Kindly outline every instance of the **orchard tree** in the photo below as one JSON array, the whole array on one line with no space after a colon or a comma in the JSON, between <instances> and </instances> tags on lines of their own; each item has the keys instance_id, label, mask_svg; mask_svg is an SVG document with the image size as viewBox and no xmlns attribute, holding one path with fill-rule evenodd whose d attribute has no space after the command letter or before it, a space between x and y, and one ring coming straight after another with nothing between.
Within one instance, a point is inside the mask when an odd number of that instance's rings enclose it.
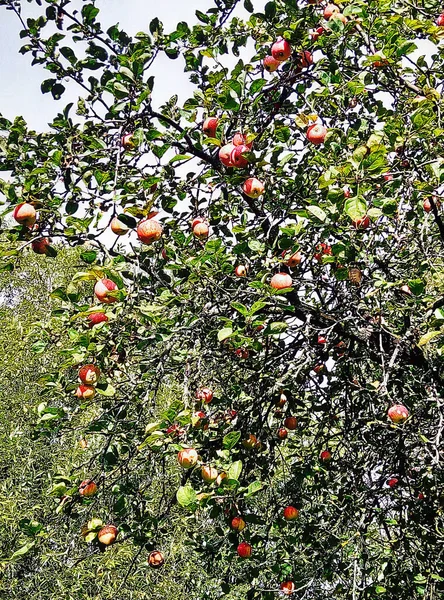
<instances>
[{"instance_id":1,"label":"orchard tree","mask_svg":"<svg viewBox=\"0 0 444 600\"><path fill-rule=\"evenodd\" d=\"M188 598L273 598L278 594L307 599L437 598L443 591L443 454L444 404L442 393L444 223L441 210L444 134L441 122L444 20L438 1L352 0L333 5L313 0L279 0L267 2L216 0L206 13L196 11L196 25L181 22L169 33L157 18L132 39L116 25L104 30L95 2L34 0L42 15L25 21L18 1L0 0L22 22L23 53L50 72L41 89L61 102L67 80L78 86L81 97L61 110L44 134L30 130L22 118L2 119L1 170L10 172L0 184L5 198L2 227L12 246L3 251L3 270L19 269L21 253L31 250L51 258L62 245L81 246L82 266L69 283L52 291L60 303L40 335L60 353L60 367L46 373L36 403L52 417L37 423L33 434L57 448L75 431L84 454L62 473L52 474L57 507L44 525L49 538L58 521L65 535L33 545L28 577L40 577L39 547L63 568L81 561L97 566L111 554L125 563L122 587L129 594L132 574L144 567L152 585L180 574ZM181 105L175 95L159 107L152 67L162 55L182 63L196 91ZM187 572L180 571L180 552L194 556Z\"/></svg>"}]
</instances>

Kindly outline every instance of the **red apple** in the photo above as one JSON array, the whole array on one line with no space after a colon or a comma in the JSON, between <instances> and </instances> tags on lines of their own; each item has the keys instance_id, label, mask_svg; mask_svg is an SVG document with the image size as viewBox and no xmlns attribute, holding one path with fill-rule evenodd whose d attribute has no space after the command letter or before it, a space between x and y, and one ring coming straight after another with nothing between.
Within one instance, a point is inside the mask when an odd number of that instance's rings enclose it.
<instances>
[{"instance_id":1,"label":"red apple","mask_svg":"<svg viewBox=\"0 0 444 600\"><path fill-rule=\"evenodd\" d=\"M389 408L387 413L389 417L393 423L402 423L408 419L409 415L409 411L404 405L400 404L395 404Z\"/></svg>"},{"instance_id":2,"label":"red apple","mask_svg":"<svg viewBox=\"0 0 444 600\"><path fill-rule=\"evenodd\" d=\"M441 13L436 20L436 25L440 27L444 27L444 13Z\"/></svg>"},{"instance_id":3,"label":"red apple","mask_svg":"<svg viewBox=\"0 0 444 600\"><path fill-rule=\"evenodd\" d=\"M234 272L237 277L246 277L247 273L247 270L245 266L243 265L237 265L234 271Z\"/></svg>"},{"instance_id":4,"label":"red apple","mask_svg":"<svg viewBox=\"0 0 444 600\"><path fill-rule=\"evenodd\" d=\"M300 252L298 252L291 254L287 259L286 257L285 263L288 267L293 268L294 268L300 264L302 260L302 256ZM286 252L284 252L283 255L286 256Z\"/></svg>"},{"instance_id":5,"label":"red apple","mask_svg":"<svg viewBox=\"0 0 444 600\"><path fill-rule=\"evenodd\" d=\"M124 135L123 135L121 139L121 144L124 149L127 150L133 149L135 146L134 140L133 138L133 134L129 133Z\"/></svg>"},{"instance_id":6,"label":"red apple","mask_svg":"<svg viewBox=\"0 0 444 600\"><path fill-rule=\"evenodd\" d=\"M110 226L114 234L121 236L127 234L129 230L129 228L126 224L119 220L117 216L115 216L112 220Z\"/></svg>"},{"instance_id":7,"label":"red apple","mask_svg":"<svg viewBox=\"0 0 444 600\"><path fill-rule=\"evenodd\" d=\"M338 20L345 24L349 21L348 20L346 16L340 12L336 12L332 14L331 20Z\"/></svg>"},{"instance_id":8,"label":"red apple","mask_svg":"<svg viewBox=\"0 0 444 600\"><path fill-rule=\"evenodd\" d=\"M280 393L275 403L275 405L281 408L285 405L287 401L287 397L284 393Z\"/></svg>"},{"instance_id":9,"label":"red apple","mask_svg":"<svg viewBox=\"0 0 444 600\"><path fill-rule=\"evenodd\" d=\"M154 550L149 554L148 559L148 565L153 568L159 568L163 565L165 561L163 553L160 551Z\"/></svg>"},{"instance_id":10,"label":"red apple","mask_svg":"<svg viewBox=\"0 0 444 600\"><path fill-rule=\"evenodd\" d=\"M319 262L322 262L322 256L325 255L332 255L332 248L328 244L321 242L323 243L318 244L316 248L317 252L314 254L314 258Z\"/></svg>"},{"instance_id":11,"label":"red apple","mask_svg":"<svg viewBox=\"0 0 444 600\"><path fill-rule=\"evenodd\" d=\"M35 224L37 216L35 208L31 204L27 203L21 203L14 208L13 217L17 223L27 226L27 227L31 227Z\"/></svg>"},{"instance_id":12,"label":"red apple","mask_svg":"<svg viewBox=\"0 0 444 600\"><path fill-rule=\"evenodd\" d=\"M321 462L327 463L331 461L332 456L330 452L331 451L325 450L320 453L320 458Z\"/></svg>"},{"instance_id":13,"label":"red apple","mask_svg":"<svg viewBox=\"0 0 444 600\"><path fill-rule=\"evenodd\" d=\"M136 230L139 240L143 243L147 245L151 244L156 241L159 240L163 232L163 228L161 224L151 218L146 218L139 222L137 226Z\"/></svg>"},{"instance_id":14,"label":"red apple","mask_svg":"<svg viewBox=\"0 0 444 600\"><path fill-rule=\"evenodd\" d=\"M284 425L287 429L291 431L296 430L297 426L297 418L293 416L288 416L284 421Z\"/></svg>"},{"instance_id":15,"label":"red apple","mask_svg":"<svg viewBox=\"0 0 444 600\"><path fill-rule=\"evenodd\" d=\"M234 146L246 146L249 150L251 149L253 145L253 141L249 143L247 143L247 139L245 135L237 131L233 137L232 142Z\"/></svg>"},{"instance_id":16,"label":"red apple","mask_svg":"<svg viewBox=\"0 0 444 600\"><path fill-rule=\"evenodd\" d=\"M283 512L284 519L288 521L292 521L298 518L299 514L299 513L298 509L290 505L285 508Z\"/></svg>"},{"instance_id":17,"label":"red apple","mask_svg":"<svg viewBox=\"0 0 444 600\"><path fill-rule=\"evenodd\" d=\"M351 191L348 187L343 187L344 197L348 199L349 198L352 196L352 192Z\"/></svg>"},{"instance_id":18,"label":"red apple","mask_svg":"<svg viewBox=\"0 0 444 600\"><path fill-rule=\"evenodd\" d=\"M223 164L227 167L231 167L233 166L231 160L231 154L235 147L234 144L230 143L225 145L219 150L219 158L222 163Z\"/></svg>"},{"instance_id":19,"label":"red apple","mask_svg":"<svg viewBox=\"0 0 444 600\"><path fill-rule=\"evenodd\" d=\"M209 117L204 121L203 126L203 131L207 136L212 138L216 137L216 132L218 124L218 119L215 117Z\"/></svg>"},{"instance_id":20,"label":"red apple","mask_svg":"<svg viewBox=\"0 0 444 600\"><path fill-rule=\"evenodd\" d=\"M264 193L265 187L263 183L259 180L255 178L249 178L244 182L243 186L243 190L244 194L251 198L255 199Z\"/></svg>"},{"instance_id":21,"label":"red apple","mask_svg":"<svg viewBox=\"0 0 444 600\"><path fill-rule=\"evenodd\" d=\"M245 145L239 145L234 147L230 155L231 166L238 168L245 168L248 164L248 159L244 155L249 152L250 149Z\"/></svg>"},{"instance_id":22,"label":"red apple","mask_svg":"<svg viewBox=\"0 0 444 600\"><path fill-rule=\"evenodd\" d=\"M194 229L195 226L201 223L205 223L207 221L202 217L198 217L194 218L191 224L191 229Z\"/></svg>"},{"instance_id":23,"label":"red apple","mask_svg":"<svg viewBox=\"0 0 444 600\"><path fill-rule=\"evenodd\" d=\"M208 237L209 233L209 228L208 224L204 222L200 222L195 225L192 230L194 236L199 239L205 239Z\"/></svg>"},{"instance_id":24,"label":"red apple","mask_svg":"<svg viewBox=\"0 0 444 600\"><path fill-rule=\"evenodd\" d=\"M325 30L324 27L321 26L314 30L311 30L310 33L310 37L312 41L317 41L317 40L320 36L324 34Z\"/></svg>"},{"instance_id":25,"label":"red apple","mask_svg":"<svg viewBox=\"0 0 444 600\"><path fill-rule=\"evenodd\" d=\"M250 449L252 449L257 446L258 442L258 441L255 435L251 434L246 438L247 439L242 440L242 444L245 448Z\"/></svg>"},{"instance_id":26,"label":"red apple","mask_svg":"<svg viewBox=\"0 0 444 600\"><path fill-rule=\"evenodd\" d=\"M295 584L291 581L285 581L280 584L280 588L281 592L285 595L290 595L294 592L295 588Z\"/></svg>"},{"instance_id":27,"label":"red apple","mask_svg":"<svg viewBox=\"0 0 444 600\"><path fill-rule=\"evenodd\" d=\"M388 182L388 181L392 181L393 179L393 175L390 173L385 173L383 177L384 177L384 180Z\"/></svg>"},{"instance_id":28,"label":"red apple","mask_svg":"<svg viewBox=\"0 0 444 600\"><path fill-rule=\"evenodd\" d=\"M352 225L357 229L366 229L368 228L370 224L370 220L368 216L366 215L362 217L352 221Z\"/></svg>"},{"instance_id":29,"label":"red apple","mask_svg":"<svg viewBox=\"0 0 444 600\"><path fill-rule=\"evenodd\" d=\"M315 145L319 145L323 143L327 134L327 128L322 125L318 123L312 125L308 127L306 134L308 140Z\"/></svg>"},{"instance_id":30,"label":"red apple","mask_svg":"<svg viewBox=\"0 0 444 600\"><path fill-rule=\"evenodd\" d=\"M198 455L197 451L193 448L185 448L179 452L177 458L179 463L182 468L188 469L194 467L197 463L198 459Z\"/></svg>"},{"instance_id":31,"label":"red apple","mask_svg":"<svg viewBox=\"0 0 444 600\"><path fill-rule=\"evenodd\" d=\"M235 350L235 354L240 358L242 359L246 359L249 357L249 353L248 349L243 348L239 348Z\"/></svg>"},{"instance_id":32,"label":"red apple","mask_svg":"<svg viewBox=\"0 0 444 600\"><path fill-rule=\"evenodd\" d=\"M279 290L288 288L292 287L292 281L291 276L285 273L281 272L274 275L271 280L270 284L273 289Z\"/></svg>"},{"instance_id":33,"label":"red apple","mask_svg":"<svg viewBox=\"0 0 444 600\"><path fill-rule=\"evenodd\" d=\"M302 68L307 68L311 65L313 64L313 58L311 52L307 51L303 51L298 55L297 60L297 64Z\"/></svg>"},{"instance_id":34,"label":"red apple","mask_svg":"<svg viewBox=\"0 0 444 600\"><path fill-rule=\"evenodd\" d=\"M286 439L288 435L288 432L286 428L284 427L282 427L278 429L277 434L278 438L282 440Z\"/></svg>"},{"instance_id":35,"label":"red apple","mask_svg":"<svg viewBox=\"0 0 444 600\"><path fill-rule=\"evenodd\" d=\"M227 474L225 472L221 472L218 476L216 480L216 485L220 487L222 484L223 486L223 481L228 478Z\"/></svg>"},{"instance_id":36,"label":"red apple","mask_svg":"<svg viewBox=\"0 0 444 600\"><path fill-rule=\"evenodd\" d=\"M423 208L425 212L429 213L432 211L432 207L431 203L429 199L425 199L423 203Z\"/></svg>"},{"instance_id":37,"label":"red apple","mask_svg":"<svg viewBox=\"0 0 444 600\"><path fill-rule=\"evenodd\" d=\"M317 374L319 374L323 372L325 368L325 365L322 363L321 363L314 366L313 371Z\"/></svg>"},{"instance_id":38,"label":"red apple","mask_svg":"<svg viewBox=\"0 0 444 600\"><path fill-rule=\"evenodd\" d=\"M79 494L82 496L87 497L94 496L97 492L97 486L95 482L91 480L87 479L87 480L82 481L79 487Z\"/></svg>"},{"instance_id":39,"label":"red apple","mask_svg":"<svg viewBox=\"0 0 444 600\"><path fill-rule=\"evenodd\" d=\"M339 7L334 4L329 4L325 7L323 15L326 20L329 20L332 16L333 14L337 13L341 12L340 11Z\"/></svg>"},{"instance_id":40,"label":"red apple","mask_svg":"<svg viewBox=\"0 0 444 600\"><path fill-rule=\"evenodd\" d=\"M247 558L251 557L252 552L252 548L251 545L245 542L243 542L238 545L237 550L238 555L242 558Z\"/></svg>"},{"instance_id":41,"label":"red apple","mask_svg":"<svg viewBox=\"0 0 444 600\"><path fill-rule=\"evenodd\" d=\"M117 290L118 288L117 284L113 281L106 278L104 278L96 282L94 289L94 292L98 300L103 303L108 304L118 301L118 297L108 294Z\"/></svg>"},{"instance_id":42,"label":"red apple","mask_svg":"<svg viewBox=\"0 0 444 600\"><path fill-rule=\"evenodd\" d=\"M391 489L395 488L397 486L399 481L398 478L390 478L387 482L387 483Z\"/></svg>"},{"instance_id":43,"label":"red apple","mask_svg":"<svg viewBox=\"0 0 444 600\"><path fill-rule=\"evenodd\" d=\"M48 249L50 245L51 241L49 238L40 238L38 239L33 241L31 246L34 253L41 255L45 255L48 253Z\"/></svg>"},{"instance_id":44,"label":"red apple","mask_svg":"<svg viewBox=\"0 0 444 600\"><path fill-rule=\"evenodd\" d=\"M92 328L93 326L102 322L106 322L109 320L107 316L102 312L95 312L97 313L92 313L88 315L87 319L89 320L89 328Z\"/></svg>"},{"instance_id":45,"label":"red apple","mask_svg":"<svg viewBox=\"0 0 444 600\"><path fill-rule=\"evenodd\" d=\"M93 398L95 394L95 390L94 386L90 385L82 384L77 387L75 394L78 398L87 399L91 399Z\"/></svg>"},{"instance_id":46,"label":"red apple","mask_svg":"<svg viewBox=\"0 0 444 600\"><path fill-rule=\"evenodd\" d=\"M290 57L292 50L291 46L288 41L284 39L277 40L272 46L271 51L272 57L276 60L280 62L286 61Z\"/></svg>"},{"instance_id":47,"label":"red apple","mask_svg":"<svg viewBox=\"0 0 444 600\"><path fill-rule=\"evenodd\" d=\"M270 73L276 71L279 67L281 63L272 56L266 56L263 61L264 68Z\"/></svg>"},{"instance_id":48,"label":"red apple","mask_svg":"<svg viewBox=\"0 0 444 600\"><path fill-rule=\"evenodd\" d=\"M100 368L93 364L88 364L81 367L78 374L79 378L83 383L88 384L95 384L100 376Z\"/></svg>"},{"instance_id":49,"label":"red apple","mask_svg":"<svg viewBox=\"0 0 444 600\"><path fill-rule=\"evenodd\" d=\"M200 400L206 403L207 404L211 402L213 398L213 392L210 388L206 387L201 387L203 388L198 389L195 394L196 399Z\"/></svg>"},{"instance_id":50,"label":"red apple","mask_svg":"<svg viewBox=\"0 0 444 600\"><path fill-rule=\"evenodd\" d=\"M218 476L218 472L216 468L208 466L203 466L201 470L201 474L204 481L208 483L214 482L217 478Z\"/></svg>"},{"instance_id":51,"label":"red apple","mask_svg":"<svg viewBox=\"0 0 444 600\"><path fill-rule=\"evenodd\" d=\"M317 342L320 345L325 345L327 342L326 338L324 336L318 335Z\"/></svg>"},{"instance_id":52,"label":"red apple","mask_svg":"<svg viewBox=\"0 0 444 600\"><path fill-rule=\"evenodd\" d=\"M98 535L98 539L100 543L107 546L112 544L116 539L118 532L117 528L113 525L106 525L99 531Z\"/></svg>"},{"instance_id":53,"label":"red apple","mask_svg":"<svg viewBox=\"0 0 444 600\"><path fill-rule=\"evenodd\" d=\"M419 492L417 496L417 499L420 500L424 500L425 498L425 497L424 493L420 492Z\"/></svg>"},{"instance_id":54,"label":"red apple","mask_svg":"<svg viewBox=\"0 0 444 600\"><path fill-rule=\"evenodd\" d=\"M239 516L235 517L231 520L231 528L235 530L236 531L241 532L246 526L246 524L243 518Z\"/></svg>"}]
</instances>

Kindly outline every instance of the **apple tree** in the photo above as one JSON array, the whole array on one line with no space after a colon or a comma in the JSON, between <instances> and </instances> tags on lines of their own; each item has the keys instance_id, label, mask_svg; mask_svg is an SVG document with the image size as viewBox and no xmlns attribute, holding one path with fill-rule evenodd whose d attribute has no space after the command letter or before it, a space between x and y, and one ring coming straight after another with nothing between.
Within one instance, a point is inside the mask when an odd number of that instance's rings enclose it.
<instances>
[{"instance_id":1,"label":"apple tree","mask_svg":"<svg viewBox=\"0 0 444 600\"><path fill-rule=\"evenodd\" d=\"M10 244L2 253L2 270L20 269L21 255L31 249L49 261L64 246L80 246L81 264L69 283L51 291L58 304L40 330L42 348L56 348L60 362L40 378L41 390L35 402L48 417L35 424L34 437L44 436L50 448L67 447L67 438L82 448L63 472L49 474L57 508L46 519L47 535L34 546L29 581L37 581L48 560L63 570L82 561L98 570L107 559L119 564L120 590L129 593L136 572L158 586L180 573L183 593L190 598L273 598L280 594L307 599L436 598L443 592L443 455L444 403L442 396L444 222L442 216L444 129L441 123L444 19L435 0L348 0L336 5L306 0L249 1L217 0L191 24L181 22L169 33L157 18L132 38L117 25L103 28L95 1L35 0L41 16L26 19L19 1L0 0L21 21L22 53L49 72L41 86L60 106L47 132L33 132L21 118L1 120L2 228ZM152 68L164 57L181 63L195 89L187 100L158 98ZM75 89L76 99L63 107L63 99ZM107 587L102 597L115 597Z\"/></svg>"}]
</instances>

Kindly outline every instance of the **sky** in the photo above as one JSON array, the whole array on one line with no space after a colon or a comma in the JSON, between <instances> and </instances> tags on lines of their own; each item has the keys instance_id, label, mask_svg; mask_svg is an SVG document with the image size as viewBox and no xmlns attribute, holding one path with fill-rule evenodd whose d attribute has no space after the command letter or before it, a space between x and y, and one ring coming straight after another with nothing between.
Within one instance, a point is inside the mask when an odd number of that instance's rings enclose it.
<instances>
[{"instance_id":1,"label":"sky","mask_svg":"<svg viewBox=\"0 0 444 600\"><path fill-rule=\"evenodd\" d=\"M30 126L38 130L47 129L47 123L72 99L65 95L59 102L54 101L50 94L42 95L40 85L43 80L51 77L50 73L39 66L31 67L31 54L20 55L18 50L26 42L18 37L21 26L15 14L0 7L0 110L1 115L11 119L18 115L23 116ZM140 31L148 31L150 21L157 16L163 23L167 32L174 30L177 23L184 20L191 24L196 22L195 11L200 9L203 13L214 5L213 0L162 0L158 3L151 0L98 0L96 4L101 10L99 20L106 28L117 23L128 33L132 35ZM180 91L180 99L185 99L192 94L193 88L188 81L188 75L183 73L183 62L179 59L175 61L163 56L156 60L153 72L155 76L156 96L161 103ZM35 16L37 7L22 1L22 13L25 18ZM82 6L80 0L77 5ZM74 98L78 96L76 91Z\"/></svg>"}]
</instances>

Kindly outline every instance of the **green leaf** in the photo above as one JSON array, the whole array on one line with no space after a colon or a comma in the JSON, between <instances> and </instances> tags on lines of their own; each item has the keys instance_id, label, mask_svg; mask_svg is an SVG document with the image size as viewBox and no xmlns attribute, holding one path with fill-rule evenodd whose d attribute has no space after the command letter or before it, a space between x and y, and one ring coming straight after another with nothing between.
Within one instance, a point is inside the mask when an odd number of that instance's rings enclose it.
<instances>
[{"instance_id":1,"label":"green leaf","mask_svg":"<svg viewBox=\"0 0 444 600\"><path fill-rule=\"evenodd\" d=\"M223 439L223 448L230 450L238 443L241 437L241 432L240 432L234 431L236 432L231 432L226 435Z\"/></svg>"},{"instance_id":2,"label":"green leaf","mask_svg":"<svg viewBox=\"0 0 444 600\"><path fill-rule=\"evenodd\" d=\"M277 6L276 8L276 3L273 1L269 2L265 5L265 15L267 19L271 20L276 16Z\"/></svg>"},{"instance_id":3,"label":"green leaf","mask_svg":"<svg viewBox=\"0 0 444 600\"><path fill-rule=\"evenodd\" d=\"M231 305L232 307L244 316L248 316L249 314L248 308L244 305L238 302L232 302Z\"/></svg>"},{"instance_id":4,"label":"green leaf","mask_svg":"<svg viewBox=\"0 0 444 600\"><path fill-rule=\"evenodd\" d=\"M319 207L315 205L310 205L307 207L307 211L317 218L319 220L323 222L326 220L327 216L325 212Z\"/></svg>"},{"instance_id":5,"label":"green leaf","mask_svg":"<svg viewBox=\"0 0 444 600\"><path fill-rule=\"evenodd\" d=\"M367 207L366 203L359 195L354 197L348 198L345 202L344 207L344 211L353 221L361 218L366 215Z\"/></svg>"},{"instance_id":6,"label":"green leaf","mask_svg":"<svg viewBox=\"0 0 444 600\"><path fill-rule=\"evenodd\" d=\"M443 335L444 332L440 331L430 331L428 332L422 336L418 342L418 346L421 347L428 344L430 341L438 337Z\"/></svg>"},{"instance_id":7,"label":"green leaf","mask_svg":"<svg viewBox=\"0 0 444 600\"><path fill-rule=\"evenodd\" d=\"M218 337L218 341L221 342L228 338L232 336L233 332L232 328L224 328L220 330L219 331L217 337Z\"/></svg>"},{"instance_id":8,"label":"green leaf","mask_svg":"<svg viewBox=\"0 0 444 600\"><path fill-rule=\"evenodd\" d=\"M267 84L267 80L260 78L254 80L250 87L250 93L254 95L258 92Z\"/></svg>"},{"instance_id":9,"label":"green leaf","mask_svg":"<svg viewBox=\"0 0 444 600\"><path fill-rule=\"evenodd\" d=\"M259 481L255 481L250 484L247 489L247 493L245 495L246 498L251 496L255 494L260 491L263 487L263 483Z\"/></svg>"},{"instance_id":10,"label":"green leaf","mask_svg":"<svg viewBox=\"0 0 444 600\"><path fill-rule=\"evenodd\" d=\"M233 463L232 464L229 468L227 474L228 475L228 479L239 480L243 465L242 466L242 461L238 460Z\"/></svg>"},{"instance_id":11,"label":"green leaf","mask_svg":"<svg viewBox=\"0 0 444 600\"><path fill-rule=\"evenodd\" d=\"M176 494L177 500L180 506L185 507L189 506L197 501L196 494L195 490L189 485L179 487L179 488Z\"/></svg>"},{"instance_id":12,"label":"green leaf","mask_svg":"<svg viewBox=\"0 0 444 600\"><path fill-rule=\"evenodd\" d=\"M10 556L7 560L9 562L14 562L29 553L36 544L35 540L26 544L19 549Z\"/></svg>"}]
</instances>

